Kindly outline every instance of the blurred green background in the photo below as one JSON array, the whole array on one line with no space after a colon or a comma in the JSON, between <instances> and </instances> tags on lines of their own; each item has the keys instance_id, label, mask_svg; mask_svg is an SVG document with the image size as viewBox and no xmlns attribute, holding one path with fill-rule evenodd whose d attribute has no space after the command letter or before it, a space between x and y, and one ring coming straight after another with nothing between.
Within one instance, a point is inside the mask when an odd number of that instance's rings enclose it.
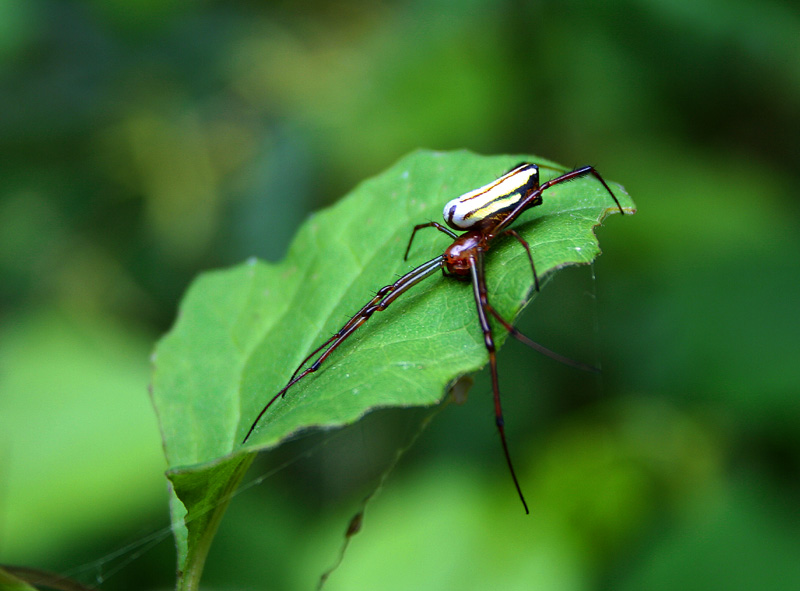
<instances>
[{"instance_id":1,"label":"blurred green background","mask_svg":"<svg viewBox=\"0 0 800 591\"><path fill-rule=\"evenodd\" d=\"M478 375L468 403L441 411L368 509L365 522L328 589L800 589L800 400L800 233L800 15L792 3L775 0L533 1L512 0L291 2L142 0L0 1L0 495L0 561L54 570L106 589L167 589L175 583L172 539L156 535L152 549L136 544L169 524L158 427L147 394L151 345L172 324L181 295L196 273L256 256L279 261L301 221L414 148L467 148L484 153L534 153L571 165L593 164L608 178L623 183L640 207L635 218L612 217L599 232L604 254L594 266L559 273L522 317L519 328L555 351L604 366L602 378L580 374L511 343L499 355L508 438L533 515L523 516L496 437L487 376ZM418 427L423 411L379 412L340 434L305 437L259 459L233 502L209 556L204 583L207 589L306 589L335 560L348 520L395 452Z\"/></svg>"}]
</instances>

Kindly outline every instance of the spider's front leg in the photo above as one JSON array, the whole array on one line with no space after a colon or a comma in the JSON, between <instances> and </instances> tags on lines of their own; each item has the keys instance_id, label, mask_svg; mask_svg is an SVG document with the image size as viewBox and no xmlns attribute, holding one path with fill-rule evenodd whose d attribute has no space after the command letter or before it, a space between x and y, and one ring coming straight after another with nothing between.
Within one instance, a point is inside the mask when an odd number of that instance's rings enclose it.
<instances>
[{"instance_id":1,"label":"spider's front leg","mask_svg":"<svg viewBox=\"0 0 800 591\"><path fill-rule=\"evenodd\" d=\"M308 355L301 363L294 372L288 383L268 401L251 426L241 443L245 443L262 417L273 403L279 398L285 395L288 390L298 382L311 373L316 372L328 357L350 336L376 312L385 310L389 305L409 289L435 272L442 266L443 255L426 262L399 278L395 283L382 287L371 300L354 315L333 335ZM319 351L323 351L316 360L305 369L301 370Z\"/></svg>"}]
</instances>

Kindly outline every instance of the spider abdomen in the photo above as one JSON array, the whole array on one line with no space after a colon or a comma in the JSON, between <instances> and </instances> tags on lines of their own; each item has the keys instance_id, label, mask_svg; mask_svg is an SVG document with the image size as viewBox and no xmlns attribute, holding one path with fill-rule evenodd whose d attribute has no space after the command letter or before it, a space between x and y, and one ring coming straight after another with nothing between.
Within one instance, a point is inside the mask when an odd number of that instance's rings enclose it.
<instances>
[{"instance_id":1,"label":"spider abdomen","mask_svg":"<svg viewBox=\"0 0 800 591\"><path fill-rule=\"evenodd\" d=\"M524 199L539 187L539 168L534 164L522 163L504 175L492 182L477 189L468 192L448 202L444 207L443 216L447 224L453 229L462 230L476 229L496 221L508 214Z\"/></svg>"}]
</instances>

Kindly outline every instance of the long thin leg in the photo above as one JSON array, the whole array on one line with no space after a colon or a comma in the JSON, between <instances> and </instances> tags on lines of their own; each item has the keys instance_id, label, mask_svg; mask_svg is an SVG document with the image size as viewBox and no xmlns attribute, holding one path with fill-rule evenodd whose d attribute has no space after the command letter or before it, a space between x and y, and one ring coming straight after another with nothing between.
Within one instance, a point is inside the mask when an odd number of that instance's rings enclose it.
<instances>
[{"instance_id":1,"label":"long thin leg","mask_svg":"<svg viewBox=\"0 0 800 591\"><path fill-rule=\"evenodd\" d=\"M397 297L441 266L441 257L437 257L418 267L401 277L394 283L383 287L377 291L373 298L351 317L349 321L333 335L309 354L300 364L291 377L287 386L283 389L283 393L301 378L297 376L301 369L315 356L322 350L327 349L320 358L304 374L314 372L328 355L348 336L376 311L383 310ZM395 296L388 298L393 292Z\"/></svg>"},{"instance_id":2,"label":"long thin leg","mask_svg":"<svg viewBox=\"0 0 800 591\"><path fill-rule=\"evenodd\" d=\"M503 231L522 213L533 205L541 202L541 194L546 190L555 185L570 181L589 174L593 175L603 186L611 196L618 208L620 213L624 215L624 211L615 195L601 175L596 170L593 166L586 166L565 173L555 178L549 180L543 183L524 198L517 205L512 211L493 228L487 234L488 237L494 237Z\"/></svg>"},{"instance_id":3,"label":"long thin leg","mask_svg":"<svg viewBox=\"0 0 800 591\"><path fill-rule=\"evenodd\" d=\"M306 356L296 369L290 378L289 382L292 382L305 365L321 351L338 338L345 332L349 330L351 324L355 322L363 315L365 311L379 302L391 291L396 288L396 284L385 286L377 291L372 299L350 318L350 320L335 333Z\"/></svg>"},{"instance_id":4,"label":"long thin leg","mask_svg":"<svg viewBox=\"0 0 800 591\"><path fill-rule=\"evenodd\" d=\"M577 369L593 373L600 373L600 369L596 367L577 361L559 354L534 341L519 331L509 323L487 302L485 306L486 310L500 322L503 327L516 339L540 353L566 365L573 367Z\"/></svg>"},{"instance_id":5,"label":"long thin leg","mask_svg":"<svg viewBox=\"0 0 800 591\"><path fill-rule=\"evenodd\" d=\"M380 301L390 293L398 288L400 283L404 280L406 276L402 276L398 281L393 284L385 286L377 291L372 299L357 312L350 319L338 332L334 334L307 355L297 368L290 378L290 383L308 362L335 340L341 336L341 334L347 331L352 323L356 322L364 313ZM409 272L414 273L419 270L419 267ZM427 265L430 261L423 265Z\"/></svg>"},{"instance_id":6,"label":"long thin leg","mask_svg":"<svg viewBox=\"0 0 800 591\"><path fill-rule=\"evenodd\" d=\"M501 406L495 346L491 328L486 312L489 305L484 272L484 260L482 251L477 251L470 268L473 287L479 320L484 336L485 345L489 355L495 411L496 423L504 452L511 475L526 514L530 513L513 467L504 431L504 420Z\"/></svg>"},{"instance_id":7,"label":"long thin leg","mask_svg":"<svg viewBox=\"0 0 800 591\"><path fill-rule=\"evenodd\" d=\"M495 317L512 336L524 344L530 347L540 353L566 365L585 371L596 373L600 373L599 369L559 354L534 341L519 331L503 318L487 301L485 305L486 310ZM539 283L532 257L529 245L517 232L512 229L506 229L504 233L514 236L526 249L534 276L535 286L536 291L539 291Z\"/></svg>"},{"instance_id":8,"label":"long thin leg","mask_svg":"<svg viewBox=\"0 0 800 591\"><path fill-rule=\"evenodd\" d=\"M563 174L567 169L562 167L558 167L552 166L547 164L535 163L535 166L540 169L544 168L550 170L557 172L559 174ZM525 165L532 164L531 162L523 161L512 167L501 176L508 174L518 168Z\"/></svg>"},{"instance_id":9,"label":"long thin leg","mask_svg":"<svg viewBox=\"0 0 800 591\"><path fill-rule=\"evenodd\" d=\"M538 277L533 260L532 254L529 245L515 230L511 229L506 229L504 233L512 236L518 240L526 250L528 256L534 279L535 289L538 293L540 290L540 285Z\"/></svg>"},{"instance_id":10,"label":"long thin leg","mask_svg":"<svg viewBox=\"0 0 800 591\"><path fill-rule=\"evenodd\" d=\"M290 381L293 380L306 364L322 350L325 348L339 336L344 327L340 331L334 334L306 356L302 362L298 366L290 378ZM354 316L358 316L359 312Z\"/></svg>"},{"instance_id":11,"label":"long thin leg","mask_svg":"<svg viewBox=\"0 0 800 591\"><path fill-rule=\"evenodd\" d=\"M537 163L537 165L540 169L544 168L550 170L551 170L559 174L562 174L570 170L563 167L558 167L546 164Z\"/></svg>"},{"instance_id":12,"label":"long thin leg","mask_svg":"<svg viewBox=\"0 0 800 591\"><path fill-rule=\"evenodd\" d=\"M601 175L596 170L593 166L586 166L563 174L558 177L551 179L540 185L540 192L554 185L573 180L587 174L593 175L603 186L610 195L616 204L621 214L624 215L624 211L615 195Z\"/></svg>"},{"instance_id":13,"label":"long thin leg","mask_svg":"<svg viewBox=\"0 0 800 591\"><path fill-rule=\"evenodd\" d=\"M338 331L324 343L305 358L295 371L287 384L276 394L269 401L261 411L249 429L242 443L245 443L266 411L278 398L283 396L292 386L309 374L317 371L330 354L357 329L367 321L375 312L384 310L401 295L416 284L438 271L442 264L443 257L441 255L424 263L398 279L395 283L382 287L370 301L364 306ZM311 365L300 373L300 369L323 348L322 354Z\"/></svg>"},{"instance_id":14,"label":"long thin leg","mask_svg":"<svg viewBox=\"0 0 800 591\"><path fill-rule=\"evenodd\" d=\"M405 252L404 260L407 260L413 240L418 230L430 227L433 227L454 239L458 237L452 230L434 221L422 224L419 224L414 227Z\"/></svg>"}]
</instances>

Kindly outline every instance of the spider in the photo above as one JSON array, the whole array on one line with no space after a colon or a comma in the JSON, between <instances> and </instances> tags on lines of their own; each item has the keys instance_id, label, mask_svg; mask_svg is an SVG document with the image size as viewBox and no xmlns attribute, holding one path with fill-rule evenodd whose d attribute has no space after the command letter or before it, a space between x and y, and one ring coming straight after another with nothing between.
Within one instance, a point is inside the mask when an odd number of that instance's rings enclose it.
<instances>
[{"instance_id":1,"label":"spider","mask_svg":"<svg viewBox=\"0 0 800 591\"><path fill-rule=\"evenodd\" d=\"M335 333L307 356L296 369L284 387L271 398L258 415L244 438L245 443L269 407L293 386L309 374L316 372L332 353L376 312L384 310L409 289L441 269L445 276L471 282L479 321L489 358L496 425L510 473L526 514L529 510L514 470L505 435L497 368L495 343L489 317L493 317L515 338L524 344L563 363L588 371L599 371L592 367L559 355L526 337L502 317L489 302L485 274L485 256L491 244L498 236L509 235L518 241L526 250L533 274L535 290L539 291L539 282L529 244L515 231L509 227L523 212L542 203L542 192L556 185L589 175L595 177L610 195L623 215L624 211L615 195L601 175L591 165L569 171L542 183L539 176L539 165L523 162L514 167L493 182L464 194L448 202L444 207L443 216L448 227L434 221L415 225L403 258L407 260L416 232L426 228L433 228L449 236L453 241L442 254L420 265L394 282L379 289L376 294ZM307 367L305 365L319 354L316 360ZM454 230L464 231L460 236Z\"/></svg>"}]
</instances>

